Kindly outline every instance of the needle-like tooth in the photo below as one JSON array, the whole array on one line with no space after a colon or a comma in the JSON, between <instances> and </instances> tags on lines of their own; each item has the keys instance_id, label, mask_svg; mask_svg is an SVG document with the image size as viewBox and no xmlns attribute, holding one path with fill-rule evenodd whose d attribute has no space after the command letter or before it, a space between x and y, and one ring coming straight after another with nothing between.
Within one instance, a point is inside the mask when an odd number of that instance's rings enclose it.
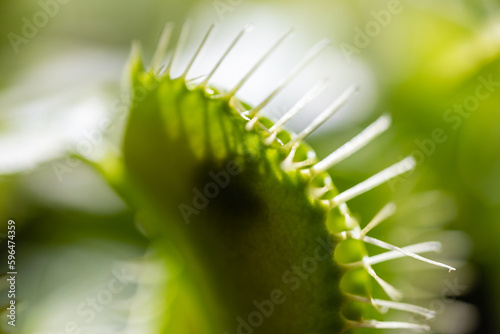
<instances>
[{"instance_id":1,"label":"needle-like tooth","mask_svg":"<svg viewBox=\"0 0 500 334\"><path fill-rule=\"evenodd\" d=\"M363 260L365 269L366 269L369 275L373 277L376 281L392 300L400 300L402 299L402 295L400 291L399 291L394 287L390 284L378 276L375 271L368 262L366 262L367 257L366 256Z\"/></svg>"},{"instance_id":2,"label":"needle-like tooth","mask_svg":"<svg viewBox=\"0 0 500 334\"><path fill-rule=\"evenodd\" d=\"M326 88L329 78L325 78L314 86L311 90L306 93L301 99L272 126L269 130L270 132L274 132L278 130L287 122L292 118L299 112L308 104L312 101Z\"/></svg>"},{"instance_id":3,"label":"needle-like tooth","mask_svg":"<svg viewBox=\"0 0 500 334\"><path fill-rule=\"evenodd\" d=\"M439 252L441 249L441 243L433 241L431 242L426 242L412 245L401 248L404 250L415 254L419 254L431 252ZM402 258L408 256L403 253L397 250L393 250L384 253L368 257L365 261L371 265L385 262L396 259ZM345 265L350 268L362 267L365 263L363 261L360 261L347 264Z\"/></svg>"},{"instance_id":4,"label":"needle-like tooth","mask_svg":"<svg viewBox=\"0 0 500 334\"><path fill-rule=\"evenodd\" d=\"M247 131L251 131L255 125L258 120L258 117L256 116L254 117L250 120L250 121L245 124L245 128Z\"/></svg>"},{"instance_id":5,"label":"needle-like tooth","mask_svg":"<svg viewBox=\"0 0 500 334\"><path fill-rule=\"evenodd\" d=\"M394 203L390 202L381 209L366 226L362 229L360 233L360 237L364 236L374 228L381 223L394 214L396 210L396 206Z\"/></svg>"},{"instance_id":6,"label":"needle-like tooth","mask_svg":"<svg viewBox=\"0 0 500 334\"><path fill-rule=\"evenodd\" d=\"M185 79L188 73L192 67L194 63L199 56L203 48L207 42L209 38L215 27L215 24L212 24L209 28L202 41L195 52L195 53L188 64L184 72L181 77Z\"/></svg>"},{"instance_id":7,"label":"needle-like tooth","mask_svg":"<svg viewBox=\"0 0 500 334\"><path fill-rule=\"evenodd\" d=\"M427 263L440 267L445 268L449 270L449 272L456 270L455 268L445 264L425 258L421 256L404 249L374 238L365 236L360 239L360 240L373 245L386 249L399 252L407 256L421 261Z\"/></svg>"},{"instance_id":8,"label":"needle-like tooth","mask_svg":"<svg viewBox=\"0 0 500 334\"><path fill-rule=\"evenodd\" d=\"M173 29L175 25L171 21L165 25L159 40L158 45L153 56L151 63L150 69L153 73L157 70L161 63L162 59L165 55L167 49L171 38Z\"/></svg>"},{"instance_id":9,"label":"needle-like tooth","mask_svg":"<svg viewBox=\"0 0 500 334\"><path fill-rule=\"evenodd\" d=\"M234 48L240 40L244 35L252 30L253 30L253 25L248 25L243 28L243 29L236 37L232 42L228 48L216 64L211 71L200 85L200 87L205 87L208 83L209 81L218 69L222 63Z\"/></svg>"},{"instance_id":10,"label":"needle-like tooth","mask_svg":"<svg viewBox=\"0 0 500 334\"><path fill-rule=\"evenodd\" d=\"M186 20L183 25L178 42L177 43L174 50L169 62L165 70L165 75L170 76L174 64L182 49L183 48L188 36L190 28L190 21Z\"/></svg>"},{"instance_id":11,"label":"needle-like tooth","mask_svg":"<svg viewBox=\"0 0 500 334\"><path fill-rule=\"evenodd\" d=\"M264 62L278 47L281 44L292 34L293 30L290 29L276 42L273 45L260 59L252 68L236 85L232 90L227 93L227 97L229 98L235 95L239 90L255 72Z\"/></svg>"},{"instance_id":12,"label":"needle-like tooth","mask_svg":"<svg viewBox=\"0 0 500 334\"><path fill-rule=\"evenodd\" d=\"M251 110L251 115L255 117L259 116L263 108L278 94L308 65L323 51L330 45L330 41L326 39L319 42L311 48L311 49L300 63L283 79L280 82L273 92L270 93L258 106Z\"/></svg>"},{"instance_id":13,"label":"needle-like tooth","mask_svg":"<svg viewBox=\"0 0 500 334\"><path fill-rule=\"evenodd\" d=\"M416 159L410 156L382 171L364 181L349 189L329 200L329 203L332 208L337 206L342 203L344 203L376 187L389 180L407 172L411 170L416 166Z\"/></svg>"},{"instance_id":14,"label":"needle-like tooth","mask_svg":"<svg viewBox=\"0 0 500 334\"><path fill-rule=\"evenodd\" d=\"M413 323L403 322L385 322L373 320L366 320L362 322L354 322L350 321L349 324L351 328L363 328L386 329L403 329L419 331L430 331L430 327L427 325Z\"/></svg>"},{"instance_id":15,"label":"needle-like tooth","mask_svg":"<svg viewBox=\"0 0 500 334\"><path fill-rule=\"evenodd\" d=\"M391 124L391 117L387 114L382 116L364 130L358 135L335 151L311 168L311 172L314 174L320 173L330 168L339 162L347 158L365 146L389 128Z\"/></svg>"},{"instance_id":16,"label":"needle-like tooth","mask_svg":"<svg viewBox=\"0 0 500 334\"><path fill-rule=\"evenodd\" d=\"M421 315L428 319L433 319L437 313L433 311L422 307L411 304L404 303L377 299L370 299L365 297L354 295L349 294L348 297L349 300L354 301L370 304L374 303L380 307L392 309L406 312Z\"/></svg>"},{"instance_id":17,"label":"needle-like tooth","mask_svg":"<svg viewBox=\"0 0 500 334\"><path fill-rule=\"evenodd\" d=\"M352 85L346 89L329 107L318 116L298 135L290 141L287 145L289 147L293 146L295 143L300 141L304 139L313 132L334 114L343 106L348 102L351 97L358 89L358 85Z\"/></svg>"},{"instance_id":18,"label":"needle-like tooth","mask_svg":"<svg viewBox=\"0 0 500 334\"><path fill-rule=\"evenodd\" d=\"M281 167L284 171L288 171L294 169L293 164L293 160L294 158L299 145L298 143L293 146L285 160L281 162Z\"/></svg>"}]
</instances>

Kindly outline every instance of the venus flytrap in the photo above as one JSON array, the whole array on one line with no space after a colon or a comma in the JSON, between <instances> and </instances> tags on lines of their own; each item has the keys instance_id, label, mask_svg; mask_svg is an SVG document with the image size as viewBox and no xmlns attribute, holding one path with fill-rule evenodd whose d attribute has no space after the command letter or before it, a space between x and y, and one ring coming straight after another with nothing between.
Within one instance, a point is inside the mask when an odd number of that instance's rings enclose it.
<instances>
[{"instance_id":1,"label":"venus flytrap","mask_svg":"<svg viewBox=\"0 0 500 334\"><path fill-rule=\"evenodd\" d=\"M353 154L389 128L392 119L385 114L353 139L321 161L303 140L348 102L358 89L355 85L349 86L346 91L298 134L284 130L283 125L321 92L325 85L325 80L315 86L275 123L263 116L262 112L269 102L328 45L327 41L319 42L276 88L254 109L234 96L266 59L291 33L284 34L241 80L226 93L208 84L225 58L250 28L241 31L208 75L198 80L186 81L186 77L212 31L211 27L180 77L173 77L171 72L187 34L187 24L183 27L180 39L163 71L160 66L174 26L168 24L165 29L150 67L144 67L139 49L135 47L131 55L129 77L134 95L121 149L100 161L92 163L140 216L143 227L158 249L165 251L164 245L169 245L165 263L180 270L175 282L175 299L169 296L171 313L183 314L182 319L166 316L161 331L180 333L337 333L357 328L428 330L427 324L371 320L363 316L367 307L384 313L391 309L421 316L425 320L434 317L433 311L402 302L403 293L379 276L374 269L375 264L403 257L408 257L451 270L450 266L426 259L419 254L438 251L441 245L436 242L421 243L401 248L369 236L371 230L394 213L395 204L388 204L363 229L350 212L346 202L414 168L415 159L408 157L350 189L339 193L326 170ZM214 173L224 171L230 163L236 165L238 172L225 179L217 194L211 191L209 202L201 208L188 208L186 203L193 203L193 188L200 192L214 182ZM249 325L256 303L275 299L272 313ZM318 240L322 240L323 250L329 256L307 266L306 259L318 254ZM370 257L365 244L371 244L389 251ZM390 299L375 298L373 292L377 284Z\"/></svg>"}]
</instances>

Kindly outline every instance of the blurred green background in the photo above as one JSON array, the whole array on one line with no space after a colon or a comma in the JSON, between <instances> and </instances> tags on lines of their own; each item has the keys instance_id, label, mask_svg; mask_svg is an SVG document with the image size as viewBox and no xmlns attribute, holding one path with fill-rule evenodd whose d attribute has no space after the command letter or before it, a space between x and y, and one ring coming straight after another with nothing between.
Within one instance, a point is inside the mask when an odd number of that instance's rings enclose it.
<instances>
[{"instance_id":1,"label":"blurred green background","mask_svg":"<svg viewBox=\"0 0 500 334\"><path fill-rule=\"evenodd\" d=\"M14 218L18 224L19 272L30 273L19 277L20 298L28 305L54 305L58 299L50 292L57 290L61 296L80 284L79 290L93 289L92 277L107 276L117 259L129 262L147 253L147 239L138 231L136 218L93 172L81 165L59 178L50 163L34 167L34 163L67 148L62 143L80 131L90 129L99 117L113 111L113 101L120 96L120 80L132 40L140 40L147 58L151 56L163 25L170 21L180 24L188 17L194 22L188 54L212 21L219 24L219 33L213 43L223 45L247 23L255 23L255 31L241 44L250 63L272 38L292 26L296 30L296 41L289 42L280 55L286 64L273 69L269 66L256 76L255 85L246 89L243 97L253 103L270 90L287 68L317 39L328 37L333 41L333 50L290 86L291 93L284 93L268 111L271 115L284 106L292 106L296 93L306 91L314 78L319 79L323 72L331 71L334 87L344 87L353 82L360 82L361 94L351 107L309 140L321 158L357 133L381 112L389 111L394 117L394 128L374 144L332 170L334 182L344 190L412 152L417 157L419 167L416 173L380 188L350 203L352 209L362 217L370 217L390 199L403 200L408 194L437 190L452 200L435 206L431 216L443 215L448 222L447 229L465 231L473 241L464 289L458 300L474 306L479 318L475 329L462 328L450 333L500 333L500 244L497 239L500 231L500 2L491 0L437 1L424 0L378 1L317 0L311 1L270 0L214 1L191 0L101 1L90 0L50 1L2 1L0 5L0 147L0 172L23 171L20 175L0 177L0 213L3 221ZM216 80L227 87L236 80L227 71ZM39 319L19 319L27 334ZM216 59L221 47L206 52L207 59ZM40 19L40 26L31 31L25 22ZM54 309L64 319L64 305L60 303ZM423 209L412 214L424 218L430 213ZM197 71L202 75L208 65L201 63ZM469 250L468 242L455 247ZM301 125L300 120L290 126L296 130ZM41 11L49 13L45 16L34 17ZM125 305L130 296L123 295Z\"/></svg>"}]
</instances>

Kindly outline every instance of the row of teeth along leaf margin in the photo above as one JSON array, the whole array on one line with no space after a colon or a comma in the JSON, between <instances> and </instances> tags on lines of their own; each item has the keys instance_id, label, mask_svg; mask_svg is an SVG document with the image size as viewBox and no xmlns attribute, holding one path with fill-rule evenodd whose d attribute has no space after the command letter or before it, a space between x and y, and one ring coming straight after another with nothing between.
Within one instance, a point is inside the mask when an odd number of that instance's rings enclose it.
<instances>
[{"instance_id":1,"label":"row of teeth along leaf margin","mask_svg":"<svg viewBox=\"0 0 500 334\"><path fill-rule=\"evenodd\" d=\"M252 25L245 26L232 41L208 74L186 81L186 77L217 26L211 25L181 75L175 79L171 78L171 72L188 36L190 24L187 20L182 27L178 41L166 66L161 66L174 30L174 23L166 23L148 71L158 78L167 78L173 80L183 79L189 89L201 89L210 94L211 98L224 100L237 111L246 123L245 127L247 131L260 131L264 133L263 145L276 145L286 153L286 157L281 163L281 168L284 173L294 173L299 172L310 181L309 195L322 203L327 210L337 210L344 218L344 224L334 236L338 243L336 248L341 248L344 242L357 242L374 245L388 251L374 256L364 256L358 261L348 263L336 262L346 273L357 268L363 268L390 298L386 300L344 292L345 302L355 302L372 305L379 313L385 313L391 309L421 316L428 320L435 317L434 311L414 305L400 302L403 294L376 274L373 265L399 258L407 257L452 271L456 268L423 257L419 254L440 251L442 245L438 242L427 242L401 247L367 236L371 230L394 214L397 205L389 203L382 208L365 227L361 228L359 222L350 214L346 202L394 178L414 169L416 162L414 158L410 156L378 173L355 186L334 196L329 196L330 191L335 189L327 170L367 145L391 126L391 116L385 113L356 136L319 162L315 153L302 141L344 106L359 89L355 84L350 86L298 134L290 133L282 127L319 95L327 87L328 78L322 79L315 85L291 108L279 119L268 127L261 122L263 110L290 82L330 45L329 40L322 40L311 48L304 57L262 102L252 109L247 109L235 96L238 91L280 45L292 35L292 30L287 31L274 43L234 87L226 92L215 94L209 83L213 76L233 49L244 36L253 29ZM356 328L390 329L430 331L428 324L418 323L369 320L353 321L345 318L345 330ZM297 152L302 148L307 150L306 159L299 161L295 160ZM139 54L139 45L135 42L133 46L132 54ZM289 138L285 143L281 138Z\"/></svg>"}]
</instances>

